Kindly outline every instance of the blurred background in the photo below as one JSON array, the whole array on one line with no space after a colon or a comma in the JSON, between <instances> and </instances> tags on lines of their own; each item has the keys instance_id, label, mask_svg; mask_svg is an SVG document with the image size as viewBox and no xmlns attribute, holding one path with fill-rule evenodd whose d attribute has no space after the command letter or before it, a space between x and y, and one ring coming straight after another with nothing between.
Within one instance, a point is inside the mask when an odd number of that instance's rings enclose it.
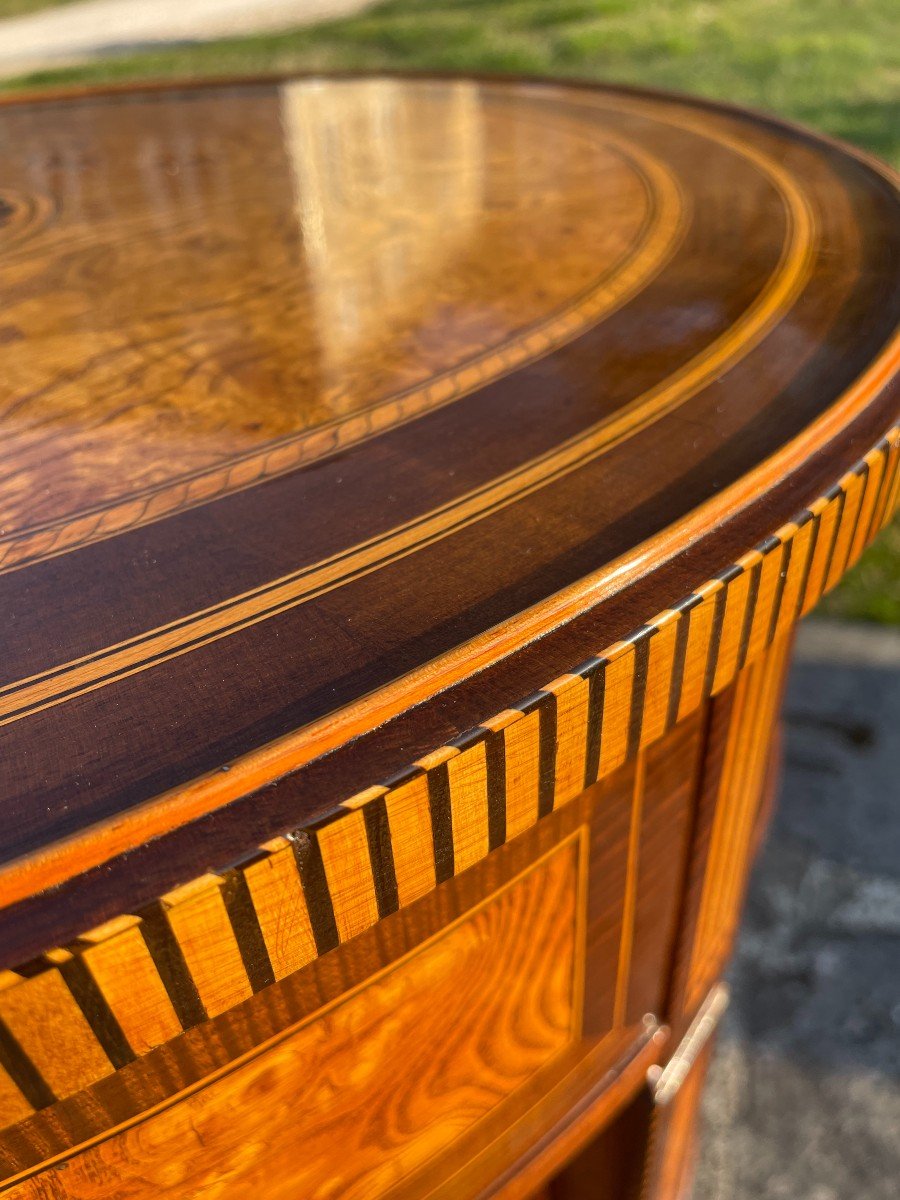
<instances>
[{"instance_id":1,"label":"blurred background","mask_svg":"<svg viewBox=\"0 0 900 1200\"><path fill-rule=\"evenodd\" d=\"M779 810L753 880L732 977L734 1000L719 1040L705 1103L705 1133L693 1200L894 1200L900 1163L900 715L900 521L896 521L802 631L785 707L785 766ZM387 0L0 0L0 91L98 82L339 68L449 69L579 76L690 91L776 112L855 143L900 166L900 0Z\"/></svg>"}]
</instances>

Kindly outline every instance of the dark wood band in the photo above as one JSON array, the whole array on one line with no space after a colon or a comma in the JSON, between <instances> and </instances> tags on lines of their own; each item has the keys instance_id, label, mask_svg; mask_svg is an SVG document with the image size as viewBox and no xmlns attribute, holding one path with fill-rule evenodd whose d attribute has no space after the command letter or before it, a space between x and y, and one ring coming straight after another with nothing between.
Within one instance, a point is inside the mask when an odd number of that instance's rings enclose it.
<instances>
[{"instance_id":1,"label":"dark wood band","mask_svg":"<svg viewBox=\"0 0 900 1200\"><path fill-rule=\"evenodd\" d=\"M11 1111L20 1119L80 1091L165 1041L230 1009L418 900L577 798L661 738L765 655L848 569L893 512L900 486L900 429L896 428L829 491L716 576L624 638L387 781L346 800L330 818L267 843L227 872L204 875L134 916L120 917L30 964L22 973L6 972L0 992L0 1054ZM722 958L718 940L696 951L687 1009L692 1009ZM706 921L720 939L735 908L718 897L721 914ZM47 1079L44 1064L57 1062L60 1053L78 1068ZM748 808L745 824L751 835L756 822Z\"/></svg>"},{"instance_id":2,"label":"dark wood band","mask_svg":"<svg viewBox=\"0 0 900 1200\"><path fill-rule=\"evenodd\" d=\"M0 950L9 966L167 893L207 868L225 869L274 836L331 821L345 802L540 690L531 722L560 734L560 699L548 685L606 647L630 647L580 675L594 714L612 701L616 672L635 680L621 757L645 740L642 695L677 624L665 725L730 671L709 652L699 684L678 666L698 636L729 640L734 596L756 601L763 567L735 570L756 545L789 567L820 528L815 508L897 421L896 191L891 173L857 153L779 122L704 102L576 84L375 79L328 84L333 106L354 122L372 101L445 122L443 166L455 209L438 210L428 184L433 126L403 147L416 172L385 184L392 214L405 203L420 260L462 228L460 247L423 290L409 287L391 317L400 366L376 336L359 366L340 356L330 376L313 352L300 362L284 316L315 332L315 309L296 277L317 267L296 231L323 196L314 144L297 167L297 116L327 139L329 118L302 80L224 84L3 102L5 217L12 245L0 264L13 300L3 321L0 361L14 388L0 415L16 433L2 505L4 642ZM478 341L459 314L474 294L496 315L496 337ZM327 297L329 279L366 284L365 271L333 249L316 284ZM374 885L378 913L399 903L400 881L385 868ZM364 817L367 845L383 845L386 816L378 806ZM603 734L593 724L585 771L604 774ZM498 778L507 734L495 729L483 752ZM504 808L490 801L487 844L502 840ZM813 514L785 544L766 542L806 511ZM446 832L449 777L430 810ZM346 225L383 216L370 194ZM474 161L487 182L476 198L463 187ZM260 407L260 429L237 420L249 405ZM336 936L326 912L316 935L323 946ZM81 429L87 393L99 418ZM529 151L509 174L509 146ZM246 166L265 163L265 188ZM551 806L546 766L540 812Z\"/></svg>"}]
</instances>

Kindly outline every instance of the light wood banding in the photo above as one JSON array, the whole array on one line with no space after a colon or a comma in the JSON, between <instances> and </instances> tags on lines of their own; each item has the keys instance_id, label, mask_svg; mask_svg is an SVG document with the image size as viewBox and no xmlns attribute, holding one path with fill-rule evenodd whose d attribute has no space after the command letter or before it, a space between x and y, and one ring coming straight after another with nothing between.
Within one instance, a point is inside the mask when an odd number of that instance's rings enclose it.
<instances>
[{"instance_id":1,"label":"light wood banding","mask_svg":"<svg viewBox=\"0 0 900 1200\"><path fill-rule=\"evenodd\" d=\"M409 1200L561 1193L620 1200L626 1149L649 1164L647 1189L681 1177L698 1080L666 1121L650 1120L637 1094L640 1070L665 1061L728 961L748 868L771 802L777 755L777 713L794 627L892 519L900 487L898 222L900 198L892 172L857 152L785 123L708 102L574 82L370 77L212 82L0 98L0 612L0 1178L21 1196L292 1194Z\"/></svg>"},{"instance_id":2,"label":"light wood banding","mask_svg":"<svg viewBox=\"0 0 900 1200\"><path fill-rule=\"evenodd\" d=\"M729 686L746 663L737 705L762 669L771 684L766 705L778 694L775 667L784 659L762 654L773 643L782 644L799 612L815 603L835 554L846 554L864 511L868 536L875 536L872 514L890 518L883 498L895 489L900 431L894 430L841 483L838 495L814 503L765 542L678 605L527 700L428 756L400 784L377 786L347 801L327 824L263 846L248 866L240 868L276 979L372 926L387 912L416 901L443 880L480 862L491 850L491 805L502 805L503 840L515 837L657 739L675 702L682 719L705 699ZM206 876L166 897L161 908L179 951L188 988L209 1017L228 1009L255 991L245 964L255 948L223 903L221 877ZM719 939L697 955L695 995L710 985L707 961L718 964L731 935L723 914L737 912L735 861L742 859L752 832L755 800L766 763L765 740L747 714L745 737L757 745L752 771L741 754L735 759L748 805L727 817L738 824L716 832L715 868L732 892L706 900L697 946ZM162 996L137 931L139 917L129 917L117 939L118 969L148 980L147 1012L138 1019L151 1043L172 1026L171 1007ZM65 1019L68 992L48 983L59 971L48 960L39 1010L50 1026ZM35 1005L35 979L0 993L0 1021ZM93 972L113 1012L122 1012L121 991ZM96 1034L90 1070L110 1069ZM370 835L365 813L382 812L382 838ZM376 881L387 878L392 902L387 909ZM305 875L297 868L297 838L308 863ZM75 947L90 967L93 950ZM735 786L727 772L722 785L726 793ZM637 674L646 680L635 703ZM850 506L840 500L849 493L857 498ZM772 717L764 705L757 718Z\"/></svg>"}]
</instances>

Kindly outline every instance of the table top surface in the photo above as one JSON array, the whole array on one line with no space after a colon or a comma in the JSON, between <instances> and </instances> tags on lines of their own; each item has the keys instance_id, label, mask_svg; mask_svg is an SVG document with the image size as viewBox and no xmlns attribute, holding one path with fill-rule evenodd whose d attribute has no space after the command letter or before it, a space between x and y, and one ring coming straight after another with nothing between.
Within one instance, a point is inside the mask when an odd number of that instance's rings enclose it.
<instances>
[{"instance_id":1,"label":"table top surface","mask_svg":"<svg viewBox=\"0 0 900 1200\"><path fill-rule=\"evenodd\" d=\"M888 172L836 145L767 119L699 102L614 89L538 82L373 78L234 83L6 101L0 107L0 604L5 615L0 687L0 858L10 869L68 838L77 846L190 784L210 865L371 783L560 671L677 598L835 479L889 427L898 407L889 383L898 313L898 199ZM179 877L199 842L187 840L144 874L150 888ZM323 767L283 801L269 783L329 752ZM139 821L118 847L166 832ZM233 802L254 792L252 815Z\"/></svg>"}]
</instances>

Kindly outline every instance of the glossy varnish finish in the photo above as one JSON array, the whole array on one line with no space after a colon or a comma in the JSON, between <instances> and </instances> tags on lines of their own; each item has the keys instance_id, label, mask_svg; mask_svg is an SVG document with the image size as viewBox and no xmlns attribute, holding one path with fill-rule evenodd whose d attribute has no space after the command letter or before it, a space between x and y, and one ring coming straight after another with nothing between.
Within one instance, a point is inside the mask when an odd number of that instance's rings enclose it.
<instances>
[{"instance_id":1,"label":"glossy varnish finish","mask_svg":"<svg viewBox=\"0 0 900 1200\"><path fill-rule=\"evenodd\" d=\"M584 826L514 880L412 952L300 1026L278 1036L231 1070L206 1081L203 1088L68 1162L66 1195L141 1197L151 1188L155 1197L236 1196L255 1189L267 1197L321 1196L376 1197L442 1151L576 1043L580 1034L580 956L585 884ZM11 1196L36 1196L41 1183L12 1188ZM302 1122L302 1153L297 1154L298 1122ZM93 1184L99 1177L108 1180L108 1191Z\"/></svg>"},{"instance_id":2,"label":"glossy varnish finish","mask_svg":"<svg viewBox=\"0 0 900 1200\"><path fill-rule=\"evenodd\" d=\"M900 483L897 389L897 193L887 171L837 146L762 118L687 100L554 83L370 78L227 84L13 100L0 105L0 388L0 598L4 611L0 733L0 1161L14 1195L287 1194L413 1197L526 1196L544 1186L578 1196L583 1171L613 1153L599 1133L615 1117L647 1163L647 1197L675 1191L699 1082L665 1121L636 1096L645 1067L668 1056L723 971L773 776L773 733L793 628L892 516ZM307 1151L291 1156L300 1119Z\"/></svg>"},{"instance_id":3,"label":"glossy varnish finish","mask_svg":"<svg viewBox=\"0 0 900 1200\"><path fill-rule=\"evenodd\" d=\"M90 1058L72 1026L47 1029L47 1011L26 983L14 1033L31 1052L31 1072L10 1064L32 1099L34 1080L57 1086L61 1098L0 1136L3 1174L20 1180L25 1196L47 1179L30 1171L48 1158L68 1164L58 1176L74 1189L75 1169L97 1177L104 1162L120 1186L131 1169L139 1176L155 1169L152 1155L140 1165L146 1120L153 1120L160 1142L183 1121L182 1102L192 1095L192 1120L210 1121L211 1147L205 1158L180 1152L158 1169L181 1185L221 1173L222 1194L241 1194L253 1164L294 1184L304 1168L310 1195L326 1194L334 1168L308 1162L285 1170L278 1130L292 1141L313 1115L344 1144L347 1171L359 1173L364 1195L382 1193L370 1148L406 1156L399 1177L439 1152L450 1128L456 1140L437 1176L457 1170L468 1153L486 1155L502 1132L508 1166L529 1146L534 1127L527 1114L545 1091L560 1091L555 1110L564 1115L586 1087L647 1041L644 1020L671 953L624 903L626 889L673 878L657 906L665 913L678 889L684 860L670 873L668 829L677 845L704 739L704 722L698 715L645 755L639 767L631 764L459 876L302 970L285 969L274 984L217 1016L186 1012L190 993L172 982L155 942L149 967L165 977L186 1030L151 1032L160 1001L140 1000L134 958L129 965L127 1060L114 1065L96 1042ZM257 1077L270 1060L295 1087L293 1105L245 1104L254 1125L240 1128L232 1093ZM641 819L647 779L654 782L658 805L673 816L652 826ZM348 1148L362 1110L371 1114L368 1142L359 1142L367 1167ZM95 1075L73 1086L52 1073L61 1059ZM113 1022L125 1032L122 1003L104 986ZM218 964L220 981L230 978L224 955L207 946L206 962ZM268 1155L257 1143L262 1110L267 1112ZM215 1131L224 1119L228 1126L228 1165ZM688 784L674 778L672 754L688 767ZM419 1099L402 1086L413 1060ZM297 932L289 909L280 915L286 939ZM343 1066L312 1065L313 1054L328 1054ZM337 1109L322 1111L334 1079ZM236 1153L243 1139L256 1145L255 1154ZM434 1181L436 1168L427 1161L419 1175ZM420 1079L430 1062L440 1078ZM97 1152L66 1153L88 1142ZM508 1128L517 1121L524 1127L514 1138ZM7 1029L16 1016L5 1008Z\"/></svg>"},{"instance_id":4,"label":"glossy varnish finish","mask_svg":"<svg viewBox=\"0 0 900 1200\"><path fill-rule=\"evenodd\" d=\"M475 1195L503 1175L540 1180L564 1163L635 1092L646 1064L658 1060L667 1042L648 1013L669 1011L665 985L677 958L689 957L698 940L690 914L677 940L660 934L679 914L689 855L703 872L708 836L690 823L710 821L697 807L698 790L721 797L741 702L762 713L753 729L764 745L772 718L769 669L742 676L742 701L728 694L693 716L605 780L460 875L341 947L220 1014L186 1016L184 1034L152 1035L149 1027L160 1001L140 1004L134 958L128 964L127 1009L109 990L106 1035L130 1012L124 1062L107 1060L99 1043L91 1050L71 1020L48 1023L48 1003L31 989L47 970L24 981L19 1009L2 1008L5 1026L31 1054L31 1073L9 1064L27 1091L39 1080L63 1097L0 1135L2 1160L16 1196L134 1194L186 1194L201 1186L219 1196L237 1196L253 1185L326 1197L337 1183L361 1196ZM212 944L203 948L207 978L221 989L233 978L226 956ZM149 939L153 959L180 1013L190 1004L189 993L172 980L155 939ZM297 933L290 910L281 910L285 939ZM307 1139L302 1157L289 1152L301 1127ZM746 854L730 864L736 880L746 872ZM427 1063L439 1070L440 1086L430 1086ZM779 649L771 660L777 677L784 655ZM341 1146L340 1176L334 1162L334 1146ZM135 1041L141 1014L146 1041ZM97 1012L86 1007L99 1033Z\"/></svg>"},{"instance_id":5,"label":"glossy varnish finish","mask_svg":"<svg viewBox=\"0 0 900 1200\"><path fill-rule=\"evenodd\" d=\"M218 866L259 842L329 808L598 652L690 591L830 487L887 431L896 406L885 392L897 299L889 272L895 203L888 181L858 160L798 133L709 107L587 88L377 79L234 86L6 104L0 112L7 194L2 355L5 470L0 498L7 555L0 596L7 619L3 688L4 858L28 861L69 837L68 857L17 886L7 867L7 893L17 898L107 863L74 887L96 922L189 879L199 834ZM692 520L690 577L671 539L635 559L634 547L679 519ZM746 522L741 542L709 542L717 515ZM568 609L548 600L593 580ZM140 872L119 858L139 846ZM176 788L168 808L153 798Z\"/></svg>"},{"instance_id":6,"label":"glossy varnish finish","mask_svg":"<svg viewBox=\"0 0 900 1200\"><path fill-rule=\"evenodd\" d=\"M739 671L778 641L857 557L893 508L900 472L900 437L894 429L838 485L684 599L534 693L414 763L391 780L347 799L335 813L306 829L249 849L250 862L223 875L207 874L169 892L145 916L151 930L161 924L176 935L188 971L192 973L193 943L220 947L236 978L234 1000L252 986L245 962L266 942L269 958L280 956L277 933L287 895L299 932L286 954L295 969L462 871L617 768L731 683ZM117 923L89 938L120 934Z\"/></svg>"}]
</instances>

